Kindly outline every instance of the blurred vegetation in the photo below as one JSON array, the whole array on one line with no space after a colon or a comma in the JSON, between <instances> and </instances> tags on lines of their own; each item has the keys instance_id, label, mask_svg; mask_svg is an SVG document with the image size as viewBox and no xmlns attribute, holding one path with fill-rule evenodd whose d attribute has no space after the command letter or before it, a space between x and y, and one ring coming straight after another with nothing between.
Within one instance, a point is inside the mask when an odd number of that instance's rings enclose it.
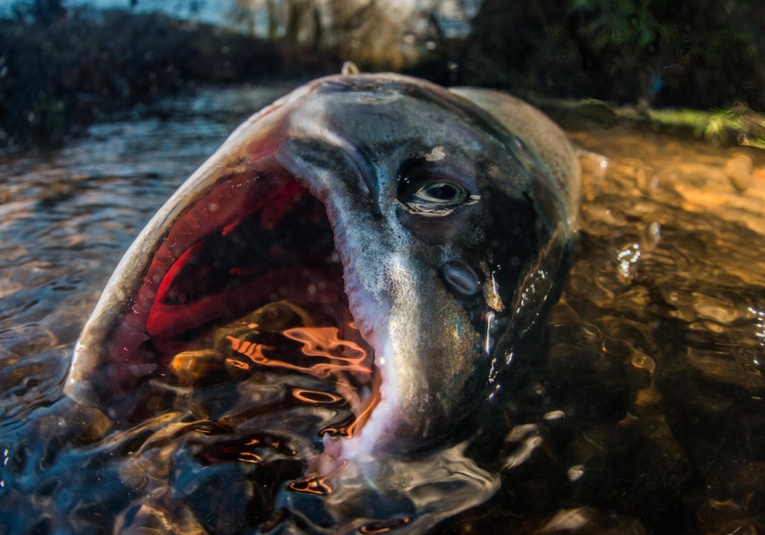
<instances>
[{"instance_id":1,"label":"blurred vegetation","mask_svg":"<svg viewBox=\"0 0 765 535\"><path fill-rule=\"evenodd\" d=\"M662 126L670 130L696 135L723 144L747 144L765 148L765 3L758 0L687 0L679 3L666 0L529 0L522 2L483 0L471 23L471 31L466 38L440 40L427 59L412 69L413 74L423 74L441 82L494 87L508 90L537 103L544 103L559 111L562 103L551 105L549 98L566 99L577 113L604 115ZM592 99L604 101L594 106Z\"/></svg>"},{"instance_id":2,"label":"blurred vegetation","mask_svg":"<svg viewBox=\"0 0 765 535\"><path fill-rule=\"evenodd\" d=\"M158 13L144 14L113 10L104 11L82 8L65 10L62 0L34 0L15 4L10 17L0 20L0 147L56 144L76 125L82 125L109 115L129 112L132 107L175 92L192 89L197 85L270 80L296 75L293 65L302 65L319 69L317 57L307 54L289 53L273 43L213 26L182 21Z\"/></svg>"},{"instance_id":3,"label":"blurred vegetation","mask_svg":"<svg viewBox=\"0 0 765 535\"><path fill-rule=\"evenodd\" d=\"M663 0L529 0L525 2L508 2L504 0L484 0L472 23L472 32L465 42L452 49L459 57L466 82L515 88L550 95L581 98L587 97L632 104L644 99L650 106L725 107L741 101L761 111L765 108L765 3L758 0L688 0L680 3Z\"/></svg>"},{"instance_id":4,"label":"blurred vegetation","mask_svg":"<svg viewBox=\"0 0 765 535\"><path fill-rule=\"evenodd\" d=\"M618 106L631 105L637 118L683 124L694 114L661 113L660 108L679 107L715 111L694 119L694 131L727 143L732 139L762 140L763 116L756 111L765 109L765 4L757 0L688 0L680 3L664 0L422 0L404 17L385 0L231 0L226 28L179 20L160 14L67 8L65 0L16 0L0 21L0 147L57 141L76 124L82 124L157 97L203 84L264 81L335 72L344 60L353 60L364 70L398 70L446 84L465 84L503 88L539 102L545 98L595 98ZM198 7L206 0L176 0Z\"/></svg>"},{"instance_id":5,"label":"blurred vegetation","mask_svg":"<svg viewBox=\"0 0 765 535\"><path fill-rule=\"evenodd\" d=\"M339 64L346 60L352 61L367 71L398 71L407 65L415 63L418 59L415 34L421 39L429 33L421 31L428 24L424 18L432 7L428 2L435 4L437 0L422 0L428 7L412 10L403 16L399 9L392 9L389 0L230 0L232 5L227 14L227 20L232 27L250 35L264 37L272 41L280 42L289 48L319 51Z\"/></svg>"}]
</instances>

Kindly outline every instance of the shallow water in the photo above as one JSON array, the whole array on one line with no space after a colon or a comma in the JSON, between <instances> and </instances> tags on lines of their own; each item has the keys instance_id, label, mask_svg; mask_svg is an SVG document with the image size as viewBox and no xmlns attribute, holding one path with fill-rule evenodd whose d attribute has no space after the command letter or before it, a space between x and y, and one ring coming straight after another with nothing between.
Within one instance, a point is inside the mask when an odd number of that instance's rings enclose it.
<instances>
[{"instance_id":1,"label":"shallow water","mask_svg":"<svg viewBox=\"0 0 765 535\"><path fill-rule=\"evenodd\" d=\"M738 193L725 173L734 151L621 126L569 129L578 146L606 157L586 157L580 237L570 277L537 351L517 360L513 379L505 385L505 405L472 440L414 459L395 459L379 469L378 480L408 479L394 493L381 488L352 491L355 474L321 468L319 430L348 426L349 409L320 376L292 375L288 384L268 365L254 377L208 385L135 423L116 422L100 411L78 407L61 395L72 347L112 269L137 233L180 183L207 158L238 123L282 91L249 89L217 91L162 103L154 116L95 126L59 151L11 155L0 160L0 471L0 533L96 533L149 527L162 531L240 533L351 530L374 532L432 529L438 533L755 533L765 530L765 259L765 157L749 152L755 163L752 185Z\"/></svg>"}]
</instances>

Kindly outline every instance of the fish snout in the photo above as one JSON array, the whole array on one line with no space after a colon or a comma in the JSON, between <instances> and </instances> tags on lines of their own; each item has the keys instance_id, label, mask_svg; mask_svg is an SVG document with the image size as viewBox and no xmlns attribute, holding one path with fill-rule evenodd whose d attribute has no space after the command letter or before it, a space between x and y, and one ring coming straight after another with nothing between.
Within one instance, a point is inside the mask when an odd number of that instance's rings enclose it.
<instances>
[{"instance_id":1,"label":"fish snout","mask_svg":"<svg viewBox=\"0 0 765 535\"><path fill-rule=\"evenodd\" d=\"M378 402L359 432L343 449L346 456L357 457L368 455L383 457L427 451L435 444L453 443L463 439L471 427L461 424L468 421L485 398L483 394L488 377L489 361L483 350L482 338L463 302L466 298L472 301L480 290L480 283L473 269L462 261L452 261L431 272L411 266L404 270L409 276L391 275L394 282L390 312L384 323L376 329L378 336L375 352L376 373L380 374Z\"/></svg>"}]
</instances>

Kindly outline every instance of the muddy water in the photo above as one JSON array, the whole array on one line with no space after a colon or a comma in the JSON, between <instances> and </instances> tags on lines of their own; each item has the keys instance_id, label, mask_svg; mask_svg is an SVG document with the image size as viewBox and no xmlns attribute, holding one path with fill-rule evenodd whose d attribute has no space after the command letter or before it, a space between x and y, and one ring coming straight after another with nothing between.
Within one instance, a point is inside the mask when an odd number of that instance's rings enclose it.
<instances>
[{"instance_id":1,"label":"muddy water","mask_svg":"<svg viewBox=\"0 0 765 535\"><path fill-rule=\"evenodd\" d=\"M166 101L153 116L96 126L58 151L7 156L0 160L0 520L2 533L97 533L144 528L184 532L253 533L418 531L427 527L438 533L756 533L765 530L765 291L765 158L754 152L750 185L742 192L732 185L735 151L622 126L569 129L577 145L604 157L585 157L585 192L578 249L565 290L536 349L514 363L515 373L505 386L503 409L470 442L418 459L392 460L384 470L408 476L418 498L368 488L333 496L333 474L312 480L305 477L320 443L315 430L344 416L312 377L281 384L265 371L259 380L208 388L193 403L167 408L126 429L100 411L78 407L61 395L73 343L114 266L144 224L176 187L214 150L237 123L281 91L246 89L208 92L194 98ZM226 409L216 414L205 408L205 399L228 400ZM285 393L310 392L307 403L297 403ZM358 524L359 511L375 520Z\"/></svg>"}]
</instances>

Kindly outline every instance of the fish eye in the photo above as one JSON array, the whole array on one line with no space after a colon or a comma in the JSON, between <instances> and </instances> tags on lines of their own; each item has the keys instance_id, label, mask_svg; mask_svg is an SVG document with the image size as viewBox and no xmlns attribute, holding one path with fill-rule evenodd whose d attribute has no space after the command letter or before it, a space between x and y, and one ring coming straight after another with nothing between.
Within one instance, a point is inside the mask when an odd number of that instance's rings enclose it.
<instances>
[{"instance_id":1,"label":"fish eye","mask_svg":"<svg viewBox=\"0 0 765 535\"><path fill-rule=\"evenodd\" d=\"M444 206L454 206L463 203L468 197L467 191L460 185L452 182L441 180L436 180L423 185L413 193L414 200Z\"/></svg>"},{"instance_id":2,"label":"fish eye","mask_svg":"<svg viewBox=\"0 0 765 535\"><path fill-rule=\"evenodd\" d=\"M442 216L447 215L460 206L478 201L478 196L470 194L466 187L455 180L441 177L411 178L403 178L400 182L398 200L410 213L426 216Z\"/></svg>"}]
</instances>

